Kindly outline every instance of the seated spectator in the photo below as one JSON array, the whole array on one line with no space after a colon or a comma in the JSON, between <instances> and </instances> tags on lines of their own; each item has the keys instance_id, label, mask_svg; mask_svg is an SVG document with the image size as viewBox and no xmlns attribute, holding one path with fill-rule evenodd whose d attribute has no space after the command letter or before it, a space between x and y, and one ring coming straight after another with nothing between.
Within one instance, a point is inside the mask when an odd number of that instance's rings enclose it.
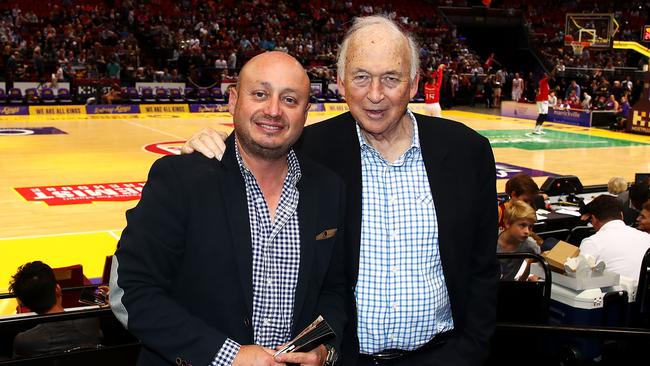
<instances>
[{"instance_id":1,"label":"seated spectator","mask_svg":"<svg viewBox=\"0 0 650 366\"><path fill-rule=\"evenodd\" d=\"M505 229L504 218L504 212L508 205L513 201L518 200L522 200L532 207L534 207L535 198L539 193L539 186L534 182L530 176L524 173L518 173L506 182L505 190L509 197L509 200L503 203L499 204L498 211L499 209L499 226L500 230Z\"/></svg>"},{"instance_id":2,"label":"seated spectator","mask_svg":"<svg viewBox=\"0 0 650 366\"><path fill-rule=\"evenodd\" d=\"M616 130L625 130L627 127L631 106L626 96L622 96L617 115L616 121L614 126Z\"/></svg>"},{"instance_id":3,"label":"seated spectator","mask_svg":"<svg viewBox=\"0 0 650 366\"><path fill-rule=\"evenodd\" d=\"M121 103L122 99L121 93L121 89L119 85L113 85L109 91L102 95L102 104L117 104Z\"/></svg>"},{"instance_id":4,"label":"seated spectator","mask_svg":"<svg viewBox=\"0 0 650 366\"><path fill-rule=\"evenodd\" d=\"M624 203L623 211L624 215L624 222L628 225L633 225L636 221L636 219L640 213L642 207L650 198L650 186L646 183L635 183L630 186L628 190L629 197L628 201Z\"/></svg>"},{"instance_id":5,"label":"seated spectator","mask_svg":"<svg viewBox=\"0 0 650 366\"><path fill-rule=\"evenodd\" d=\"M63 352L76 348L95 347L99 344L103 336L97 318L79 319L44 323L16 335L14 339L13 350L14 357L31 357L50 353ZM39 261L34 261L21 266L12 278L9 288L10 292L16 296L20 305L25 306L40 315L45 314L59 313L64 311L62 304L62 289L56 282L53 270L46 264Z\"/></svg>"},{"instance_id":6,"label":"seated spectator","mask_svg":"<svg viewBox=\"0 0 650 366\"><path fill-rule=\"evenodd\" d=\"M641 231L628 226L623 221L622 205L617 198L609 195L600 195L580 210L583 217L589 219L595 230L595 234L584 239L580 246L581 254L592 255L598 261L604 261L608 270L638 281L642 259L645 253L650 246L650 234Z\"/></svg>"},{"instance_id":7,"label":"seated spectator","mask_svg":"<svg viewBox=\"0 0 650 366\"><path fill-rule=\"evenodd\" d=\"M638 230L640 230L650 234L650 200L646 201L648 202L645 202L639 215L637 218L637 226Z\"/></svg>"},{"instance_id":8,"label":"seated spectator","mask_svg":"<svg viewBox=\"0 0 650 366\"><path fill-rule=\"evenodd\" d=\"M536 214L534 209L526 203L519 200L510 202L505 210L504 215L504 220L505 228L499 235L496 249L497 253L507 253L518 252L540 254L540 247L531 236L533 226L536 220ZM500 259L501 277L502 280L516 280L520 281L533 280L537 279L533 276L529 279L530 261L518 259ZM518 273L525 263L525 266L521 275L517 276Z\"/></svg>"},{"instance_id":9,"label":"seated spectator","mask_svg":"<svg viewBox=\"0 0 650 366\"><path fill-rule=\"evenodd\" d=\"M604 110L618 112L619 106L619 104L616 99L614 95L615 94L611 94L605 103L604 108Z\"/></svg>"},{"instance_id":10,"label":"seated spectator","mask_svg":"<svg viewBox=\"0 0 650 366\"><path fill-rule=\"evenodd\" d=\"M612 177L608 182L608 193L615 196L619 197L622 203L627 201L628 197L626 193L628 188L628 182L624 178L620 177Z\"/></svg>"},{"instance_id":11,"label":"seated spectator","mask_svg":"<svg viewBox=\"0 0 650 366\"><path fill-rule=\"evenodd\" d=\"M583 99L581 103L581 106L583 110L587 110L588 111L591 107L591 103L592 97L587 92L583 92Z\"/></svg>"}]
</instances>

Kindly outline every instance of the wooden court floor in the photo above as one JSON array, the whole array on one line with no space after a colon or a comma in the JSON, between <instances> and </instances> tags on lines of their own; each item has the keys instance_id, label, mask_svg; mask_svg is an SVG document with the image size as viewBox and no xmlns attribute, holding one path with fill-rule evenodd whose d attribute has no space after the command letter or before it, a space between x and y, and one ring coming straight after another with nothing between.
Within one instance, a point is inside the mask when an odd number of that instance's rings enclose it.
<instances>
[{"instance_id":1,"label":"wooden court floor","mask_svg":"<svg viewBox=\"0 0 650 366\"><path fill-rule=\"evenodd\" d=\"M162 156L160 152L173 151L195 131L207 126L226 131L232 130L231 118L223 113L171 114L109 115L69 117L59 116L0 117L0 266L0 293L6 291L10 277L19 265L29 261L42 260L54 267L82 263L87 278L101 277L105 256L112 254L125 222L125 211L135 205L136 200L114 201L56 205L40 201L28 201L16 188L41 187L41 196L52 196L52 188L60 194L99 185L109 189L111 184L144 182L152 162ZM606 183L612 176L621 176L632 181L635 172L650 172L650 137L550 123L546 124L547 135L535 136L529 133L535 121L458 111L444 111L444 116L465 124L490 138L501 176L521 168L563 175L570 174L578 176L585 185ZM311 112L307 123L315 123L333 115L323 112ZM15 304L5 301L0 303L0 314L11 313ZM497 190L503 192L505 179L498 179ZM540 184L547 178L540 176L534 179Z\"/></svg>"}]
</instances>

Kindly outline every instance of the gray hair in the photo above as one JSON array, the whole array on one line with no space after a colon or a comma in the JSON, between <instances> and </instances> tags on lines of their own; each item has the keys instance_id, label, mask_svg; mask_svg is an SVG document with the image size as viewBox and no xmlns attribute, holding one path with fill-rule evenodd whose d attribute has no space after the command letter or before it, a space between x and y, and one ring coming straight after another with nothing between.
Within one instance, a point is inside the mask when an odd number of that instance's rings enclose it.
<instances>
[{"instance_id":1,"label":"gray hair","mask_svg":"<svg viewBox=\"0 0 650 366\"><path fill-rule=\"evenodd\" d=\"M617 195L621 193L626 191L628 188L628 183L624 178L620 177L614 177L609 180L608 185L608 193Z\"/></svg>"},{"instance_id":2,"label":"gray hair","mask_svg":"<svg viewBox=\"0 0 650 366\"><path fill-rule=\"evenodd\" d=\"M412 36L391 19L383 15L373 15L364 17L356 17L352 25L347 32L345 37L339 48L337 60L337 76L340 80L344 80L345 70L345 61L347 56L350 40L357 32L368 27L376 25L384 25L396 33L401 35L406 38L410 51L410 81L413 82L419 70L420 62L418 48L417 44Z\"/></svg>"}]
</instances>

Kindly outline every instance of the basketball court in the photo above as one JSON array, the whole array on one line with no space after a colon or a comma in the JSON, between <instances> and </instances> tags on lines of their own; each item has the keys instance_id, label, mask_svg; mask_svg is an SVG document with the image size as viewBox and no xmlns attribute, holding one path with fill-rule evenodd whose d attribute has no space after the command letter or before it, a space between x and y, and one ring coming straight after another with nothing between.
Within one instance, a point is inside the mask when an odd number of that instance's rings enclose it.
<instances>
[{"instance_id":1,"label":"basketball court","mask_svg":"<svg viewBox=\"0 0 650 366\"><path fill-rule=\"evenodd\" d=\"M3 209L0 213L0 292L5 292L10 278L20 264L39 259L56 268L81 263L88 278L101 278L106 255L112 255L125 223L125 211L134 206L151 164L165 154L177 152L183 141L196 131L207 126L228 132L232 130L231 117L226 113L171 113L157 114L0 117L0 152L4 158L0 162L0 200ZM541 185L548 175L577 175L584 185L606 183L613 175L632 180L636 172L650 172L650 137L553 123L545 124L547 134L539 136L530 134L535 121L458 111L443 111L444 116L468 125L490 139L497 163L497 191L503 191L506 179L519 171L527 171ZM308 123L315 123L337 114L325 112L310 112ZM4 301L0 306L0 314L11 313L16 305L11 301ZM412 110L419 111L423 105L414 105Z\"/></svg>"}]
</instances>

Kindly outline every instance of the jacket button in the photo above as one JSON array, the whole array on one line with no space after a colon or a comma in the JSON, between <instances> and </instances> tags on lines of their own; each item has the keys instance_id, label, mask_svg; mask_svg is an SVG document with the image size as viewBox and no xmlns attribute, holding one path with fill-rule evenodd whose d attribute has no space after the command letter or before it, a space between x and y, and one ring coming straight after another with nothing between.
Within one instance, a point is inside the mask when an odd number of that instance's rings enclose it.
<instances>
[{"instance_id":1,"label":"jacket button","mask_svg":"<svg viewBox=\"0 0 650 366\"><path fill-rule=\"evenodd\" d=\"M247 317L245 318L244 319L244 323L245 327L250 327L251 322L249 321L251 320Z\"/></svg>"}]
</instances>

